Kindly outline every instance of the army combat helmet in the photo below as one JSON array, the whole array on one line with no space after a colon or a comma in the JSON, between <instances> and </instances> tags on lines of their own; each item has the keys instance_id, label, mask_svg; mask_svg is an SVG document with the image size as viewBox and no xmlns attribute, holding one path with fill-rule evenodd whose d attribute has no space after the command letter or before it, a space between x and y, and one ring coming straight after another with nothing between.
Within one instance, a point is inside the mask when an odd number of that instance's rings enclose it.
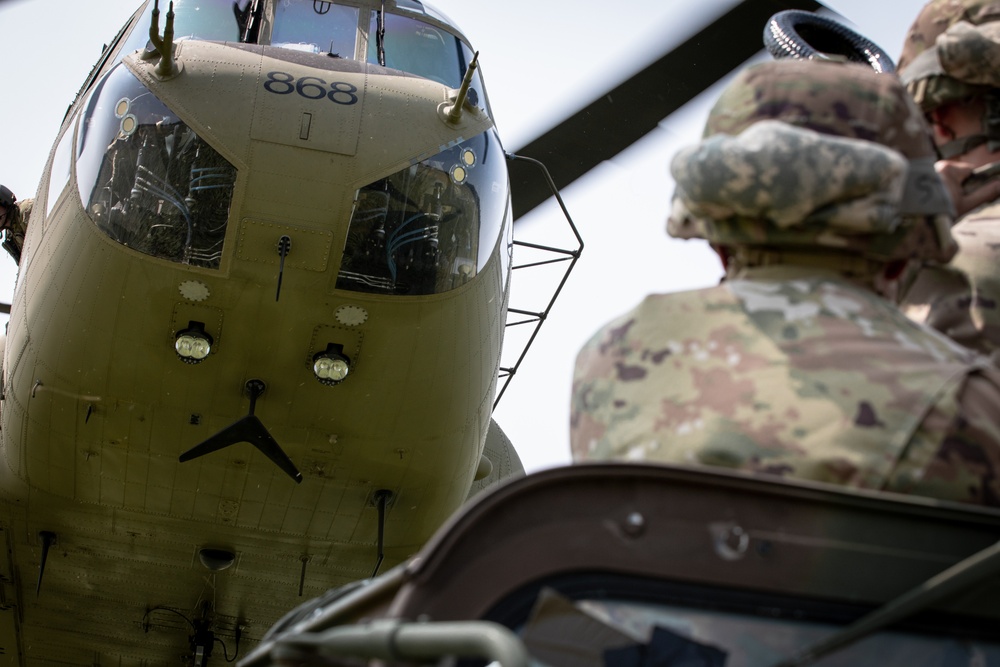
<instances>
[{"instance_id":1,"label":"army combat helmet","mask_svg":"<svg viewBox=\"0 0 1000 667\"><path fill-rule=\"evenodd\" d=\"M875 265L896 260L921 259L944 263L956 252L949 230L952 217L952 204L933 166L935 154L923 116L895 76L879 74L864 64L785 59L754 65L741 72L719 97L708 118L702 143L678 152L670 166L677 185L667 231L679 238L703 238L718 246L755 249L771 253L808 253L864 259Z\"/></svg>"},{"instance_id":2,"label":"army combat helmet","mask_svg":"<svg viewBox=\"0 0 1000 667\"><path fill-rule=\"evenodd\" d=\"M898 65L898 74L915 100L925 112L945 104L979 96L984 102L983 133L956 140L940 147L941 157L948 158L960 155L986 142L992 152L1000 149L1000 0L933 0L926 4L908 31Z\"/></svg>"}]
</instances>

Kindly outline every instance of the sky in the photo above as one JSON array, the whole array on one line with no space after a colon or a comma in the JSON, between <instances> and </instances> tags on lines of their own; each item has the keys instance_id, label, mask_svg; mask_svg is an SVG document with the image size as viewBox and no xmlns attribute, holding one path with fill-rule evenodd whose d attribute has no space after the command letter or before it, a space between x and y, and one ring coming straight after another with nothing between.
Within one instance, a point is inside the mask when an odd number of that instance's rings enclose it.
<instances>
[{"instance_id":1,"label":"sky","mask_svg":"<svg viewBox=\"0 0 1000 667\"><path fill-rule=\"evenodd\" d=\"M724 81L663 121L658 129L615 158L599 166L560 193L587 246L560 297L493 415L514 444L528 472L569 463L569 398L575 353L601 325L628 310L648 294L710 287L722 275L718 260L703 242L670 240L664 231L673 185L668 171L669 159L678 149L696 141L709 108ZM482 73L501 137L508 152L516 150L656 59L734 5L734 0L618 0L612 3L593 0L505 0L501 3L478 0L434 0L428 2L455 21L479 52ZM0 0L0 65L5 89L0 107L0 181L22 199L33 196L64 113L101 52L141 2L137 0ZM825 5L894 58L899 54L905 32L925 0L825 0ZM516 224L515 239L572 247L574 242L557 206L551 199ZM511 306L532 309L549 298L544 291L552 276L532 277L519 270L512 288ZM10 303L16 277L15 263L0 252L0 301ZM509 364L518 350L511 344L503 363ZM746 26L762 34L764 26Z\"/></svg>"}]
</instances>

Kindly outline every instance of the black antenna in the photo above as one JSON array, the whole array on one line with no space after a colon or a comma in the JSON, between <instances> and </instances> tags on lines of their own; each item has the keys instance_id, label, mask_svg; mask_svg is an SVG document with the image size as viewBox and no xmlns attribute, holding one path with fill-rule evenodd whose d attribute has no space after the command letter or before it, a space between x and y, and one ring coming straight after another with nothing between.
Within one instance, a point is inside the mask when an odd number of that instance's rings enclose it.
<instances>
[{"instance_id":1,"label":"black antenna","mask_svg":"<svg viewBox=\"0 0 1000 667\"><path fill-rule=\"evenodd\" d=\"M301 564L300 581L299 583L298 596L301 597L303 596L304 588L304 584L306 573L307 565L310 559L308 555L303 554L300 558Z\"/></svg>"},{"instance_id":2,"label":"black antenna","mask_svg":"<svg viewBox=\"0 0 1000 667\"><path fill-rule=\"evenodd\" d=\"M381 489L376 492L374 497L378 510L377 554L377 558L375 567L371 576L373 578L377 575L384 558L384 530L386 505L392 494L390 490Z\"/></svg>"},{"instance_id":3,"label":"black antenna","mask_svg":"<svg viewBox=\"0 0 1000 667\"><path fill-rule=\"evenodd\" d=\"M282 282L285 258L289 253L291 246L291 239L286 235L282 235L278 242L277 250L280 257L279 271L276 294L276 301L279 300Z\"/></svg>"},{"instance_id":4,"label":"black antenna","mask_svg":"<svg viewBox=\"0 0 1000 667\"><path fill-rule=\"evenodd\" d=\"M42 550L39 567L39 573L36 588L36 597L39 595L46 564L48 554L51 547L56 542L56 533L49 531L40 531L38 536L41 541Z\"/></svg>"},{"instance_id":5,"label":"black antenna","mask_svg":"<svg viewBox=\"0 0 1000 667\"><path fill-rule=\"evenodd\" d=\"M256 400L264 391L266 384L257 378L247 381L245 387L250 399L249 414L204 441L181 454L179 458L180 462L188 461L242 442L248 442L259 450L297 483L301 483L303 477L289 457L281 448L262 423L254 414Z\"/></svg>"}]
</instances>

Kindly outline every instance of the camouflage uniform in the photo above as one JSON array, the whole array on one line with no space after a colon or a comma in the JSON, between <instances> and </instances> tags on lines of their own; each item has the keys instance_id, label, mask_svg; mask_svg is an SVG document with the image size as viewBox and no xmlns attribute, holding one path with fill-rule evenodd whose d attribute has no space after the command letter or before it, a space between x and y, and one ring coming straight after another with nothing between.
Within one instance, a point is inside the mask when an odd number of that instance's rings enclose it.
<instances>
[{"instance_id":1,"label":"camouflage uniform","mask_svg":"<svg viewBox=\"0 0 1000 667\"><path fill-rule=\"evenodd\" d=\"M671 167L677 184L668 230L673 236L708 238L727 258L727 278L720 286L691 292L648 296L637 308L604 327L584 346L577 359L572 397L571 442L575 460L616 458L711 465L986 504L1000 504L1000 371L989 360L906 318L876 287L886 267L919 258L945 262L955 250L948 233L950 200L933 171L933 151L919 112L896 80L859 65L783 60L750 67L725 91L709 117L705 141L676 155Z\"/></svg>"},{"instance_id":2,"label":"camouflage uniform","mask_svg":"<svg viewBox=\"0 0 1000 667\"><path fill-rule=\"evenodd\" d=\"M946 103L985 94L995 96L994 120L986 119L987 132L975 139L980 143L988 143L990 150L1000 150L1000 2L996 0L934 0L925 6L908 33L898 68L901 77L920 106L927 111ZM930 267L921 272L903 299L902 307L911 318L940 330L962 344L987 353L1000 350L1000 202L996 200L964 215L951 230L960 250L948 267ZM945 147L943 158L959 156L976 145L959 140Z\"/></svg>"},{"instance_id":3,"label":"camouflage uniform","mask_svg":"<svg viewBox=\"0 0 1000 667\"><path fill-rule=\"evenodd\" d=\"M26 233L28 220L33 206L33 199L17 201L15 195L6 187L0 184L0 231L4 232L4 238L0 245L19 263Z\"/></svg>"},{"instance_id":4,"label":"camouflage uniform","mask_svg":"<svg viewBox=\"0 0 1000 667\"><path fill-rule=\"evenodd\" d=\"M24 243L28 222L33 206L33 198L18 202L8 210L8 214L4 224L5 237L1 245L13 257L16 262L20 264L20 258Z\"/></svg>"},{"instance_id":5,"label":"camouflage uniform","mask_svg":"<svg viewBox=\"0 0 1000 667\"><path fill-rule=\"evenodd\" d=\"M970 212L961 218L952 231L960 249L951 263L945 266L929 266L920 271L912 285L905 293L901 305L907 315L916 321L929 325L964 345L1000 359L1000 237L1000 201L995 201Z\"/></svg>"}]
</instances>

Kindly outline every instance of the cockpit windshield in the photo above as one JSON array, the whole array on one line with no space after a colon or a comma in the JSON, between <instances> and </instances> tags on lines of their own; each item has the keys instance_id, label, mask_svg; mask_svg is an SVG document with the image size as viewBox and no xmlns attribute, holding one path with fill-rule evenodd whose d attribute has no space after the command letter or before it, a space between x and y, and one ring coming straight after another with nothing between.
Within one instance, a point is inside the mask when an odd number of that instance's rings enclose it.
<instances>
[{"instance_id":1,"label":"cockpit windshield","mask_svg":"<svg viewBox=\"0 0 1000 667\"><path fill-rule=\"evenodd\" d=\"M232 0L173 0L174 22L174 41L189 39L236 42L241 41L241 28L235 16ZM149 38L149 28L152 20L153 4L151 0L143 15L129 36L120 55L125 55L145 48ZM161 6L159 22L162 29L165 24L165 9Z\"/></svg>"},{"instance_id":2,"label":"cockpit windshield","mask_svg":"<svg viewBox=\"0 0 1000 667\"><path fill-rule=\"evenodd\" d=\"M344 58L355 58L358 30L359 8L335 4L330 2L314 2L310 0L278 0L274 6L274 17L270 40L271 45L291 49L315 53L327 53Z\"/></svg>"},{"instance_id":3,"label":"cockpit windshield","mask_svg":"<svg viewBox=\"0 0 1000 667\"><path fill-rule=\"evenodd\" d=\"M454 88L459 86L473 55L472 50L455 34L448 30L446 20L414 2L398 2L394 9L383 12L379 2L312 0L173 0L175 41L190 39L231 42L248 42L313 53L326 53L346 59L358 59L421 76ZM153 7L150 0L143 17L136 24L120 53L124 55L146 48ZM473 85L473 103L485 107L482 84L477 73ZM160 26L164 26L166 10L161 6Z\"/></svg>"}]
</instances>

